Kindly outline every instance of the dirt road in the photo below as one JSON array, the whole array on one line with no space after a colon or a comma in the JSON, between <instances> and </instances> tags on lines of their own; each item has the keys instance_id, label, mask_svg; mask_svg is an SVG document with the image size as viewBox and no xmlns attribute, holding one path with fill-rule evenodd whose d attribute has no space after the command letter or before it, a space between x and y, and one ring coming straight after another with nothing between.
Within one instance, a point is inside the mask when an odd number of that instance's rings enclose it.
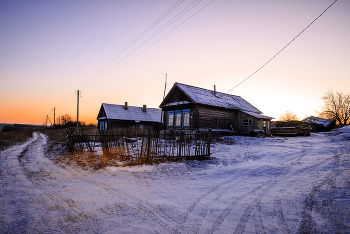
<instances>
[{"instance_id":1,"label":"dirt road","mask_svg":"<svg viewBox=\"0 0 350 234\"><path fill-rule=\"evenodd\" d=\"M0 233L7 233L242 233L350 233L350 152L349 140L336 141L334 136L323 134L314 134L310 137L285 139L232 137L233 144L214 144L213 155L216 159L209 162L197 162L175 163L124 168L108 168L96 171L92 169L85 171L79 168L54 163L45 156L46 136L36 132L31 139L24 144L15 146L0 153L0 179L1 184L0 197Z\"/></svg>"}]
</instances>

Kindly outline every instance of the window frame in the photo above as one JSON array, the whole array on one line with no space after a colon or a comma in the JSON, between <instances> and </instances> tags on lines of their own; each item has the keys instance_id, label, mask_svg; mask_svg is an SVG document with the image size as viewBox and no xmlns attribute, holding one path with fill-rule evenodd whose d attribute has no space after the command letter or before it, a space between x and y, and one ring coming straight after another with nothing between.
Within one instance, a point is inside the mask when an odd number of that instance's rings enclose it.
<instances>
[{"instance_id":1,"label":"window frame","mask_svg":"<svg viewBox=\"0 0 350 234\"><path fill-rule=\"evenodd\" d=\"M174 127L174 115L175 117L174 111L168 111L168 117L167 126L170 127ZM172 116L171 118L169 117Z\"/></svg>"},{"instance_id":2,"label":"window frame","mask_svg":"<svg viewBox=\"0 0 350 234\"><path fill-rule=\"evenodd\" d=\"M182 126L185 128L189 128L190 126L190 109L183 109L182 112L183 119L182 120ZM187 118L187 122L186 120Z\"/></svg>"},{"instance_id":3,"label":"window frame","mask_svg":"<svg viewBox=\"0 0 350 234\"><path fill-rule=\"evenodd\" d=\"M253 120L250 118L246 118L248 119L241 119L241 126L248 127L253 125Z\"/></svg>"},{"instance_id":4,"label":"window frame","mask_svg":"<svg viewBox=\"0 0 350 234\"><path fill-rule=\"evenodd\" d=\"M174 127L180 127L181 129L182 125L182 119L183 113L182 115L182 110L175 110L174 113L175 111L174 118Z\"/></svg>"},{"instance_id":5,"label":"window frame","mask_svg":"<svg viewBox=\"0 0 350 234\"><path fill-rule=\"evenodd\" d=\"M100 121L100 130L107 130L107 121Z\"/></svg>"}]
</instances>

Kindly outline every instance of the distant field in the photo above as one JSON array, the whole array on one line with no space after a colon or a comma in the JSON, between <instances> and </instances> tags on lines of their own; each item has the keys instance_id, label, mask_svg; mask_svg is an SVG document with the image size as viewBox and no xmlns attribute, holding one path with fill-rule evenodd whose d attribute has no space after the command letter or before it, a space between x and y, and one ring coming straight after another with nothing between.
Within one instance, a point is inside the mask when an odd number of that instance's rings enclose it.
<instances>
[{"instance_id":1,"label":"distant field","mask_svg":"<svg viewBox=\"0 0 350 234\"><path fill-rule=\"evenodd\" d=\"M14 129L7 131L0 131L0 150L3 150L8 147L25 141L29 138L32 137L34 129L24 129L18 128L20 129Z\"/></svg>"}]
</instances>

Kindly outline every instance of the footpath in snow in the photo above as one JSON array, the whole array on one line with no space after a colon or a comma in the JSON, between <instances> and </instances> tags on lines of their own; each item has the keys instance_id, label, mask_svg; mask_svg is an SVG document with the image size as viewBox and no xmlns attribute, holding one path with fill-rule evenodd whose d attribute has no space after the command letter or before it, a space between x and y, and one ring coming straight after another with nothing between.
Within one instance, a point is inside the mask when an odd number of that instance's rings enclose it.
<instances>
[{"instance_id":1,"label":"footpath in snow","mask_svg":"<svg viewBox=\"0 0 350 234\"><path fill-rule=\"evenodd\" d=\"M329 133L315 133L308 137L280 138L256 138L235 136L225 137L220 141L213 144L211 161L192 161L128 167L110 167L99 170L86 170L61 163L55 164L45 156L46 136L40 133L34 133L33 137L24 144L12 147L0 152L0 233L200 233L350 233L350 125Z\"/></svg>"}]
</instances>

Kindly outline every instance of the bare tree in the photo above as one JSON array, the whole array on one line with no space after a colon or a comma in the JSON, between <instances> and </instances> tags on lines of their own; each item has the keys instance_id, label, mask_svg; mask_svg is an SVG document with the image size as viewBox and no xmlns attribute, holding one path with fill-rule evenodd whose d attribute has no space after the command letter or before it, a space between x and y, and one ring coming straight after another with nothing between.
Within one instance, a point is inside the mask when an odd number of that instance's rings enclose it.
<instances>
[{"instance_id":1,"label":"bare tree","mask_svg":"<svg viewBox=\"0 0 350 234\"><path fill-rule=\"evenodd\" d=\"M62 124L60 125L65 126L67 123L72 122L72 117L70 115L66 114L61 116L60 116L56 118L57 123Z\"/></svg>"},{"instance_id":2,"label":"bare tree","mask_svg":"<svg viewBox=\"0 0 350 234\"><path fill-rule=\"evenodd\" d=\"M298 120L297 115L292 111L285 111L279 118L280 121L285 121Z\"/></svg>"},{"instance_id":3,"label":"bare tree","mask_svg":"<svg viewBox=\"0 0 350 234\"><path fill-rule=\"evenodd\" d=\"M331 91L327 91L322 98L324 102L324 104L322 108L322 110L319 114L320 117L322 117L336 120L339 125L343 126L347 124L349 124L350 116L350 95L339 92L334 93Z\"/></svg>"}]
</instances>

